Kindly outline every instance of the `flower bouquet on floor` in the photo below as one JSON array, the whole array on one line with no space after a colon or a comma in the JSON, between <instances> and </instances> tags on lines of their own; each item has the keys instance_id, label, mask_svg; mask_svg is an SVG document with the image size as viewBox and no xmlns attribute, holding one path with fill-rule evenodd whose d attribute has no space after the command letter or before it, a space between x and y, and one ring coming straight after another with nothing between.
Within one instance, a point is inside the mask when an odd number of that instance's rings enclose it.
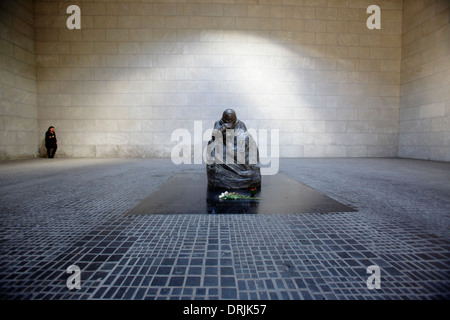
<instances>
[{"instance_id":1,"label":"flower bouquet on floor","mask_svg":"<svg viewBox=\"0 0 450 320\"><path fill-rule=\"evenodd\" d=\"M252 196L247 196L240 194L236 192L230 192L226 191L219 195L219 199L224 200L261 200L261 198L259 198Z\"/></svg>"}]
</instances>

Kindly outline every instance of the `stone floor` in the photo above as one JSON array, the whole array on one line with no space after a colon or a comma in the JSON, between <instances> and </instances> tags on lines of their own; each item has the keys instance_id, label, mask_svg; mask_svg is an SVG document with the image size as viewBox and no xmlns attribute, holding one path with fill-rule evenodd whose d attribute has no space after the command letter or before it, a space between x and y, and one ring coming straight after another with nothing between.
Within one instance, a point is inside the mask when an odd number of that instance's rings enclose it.
<instances>
[{"instance_id":1,"label":"stone floor","mask_svg":"<svg viewBox=\"0 0 450 320\"><path fill-rule=\"evenodd\" d=\"M338 300L359 299L450 299L449 221L450 205L450 163L400 159L281 159L279 171L338 201L358 209L359 212L245 215L125 215L128 211L154 192L175 174L185 172L205 172L202 165L173 165L169 159L70 159L56 158L0 162L0 299L212 299L263 300L324 299ZM77 265L81 271L80 289L69 289L67 267ZM380 289L369 289L367 268L373 265L380 267Z\"/></svg>"}]
</instances>

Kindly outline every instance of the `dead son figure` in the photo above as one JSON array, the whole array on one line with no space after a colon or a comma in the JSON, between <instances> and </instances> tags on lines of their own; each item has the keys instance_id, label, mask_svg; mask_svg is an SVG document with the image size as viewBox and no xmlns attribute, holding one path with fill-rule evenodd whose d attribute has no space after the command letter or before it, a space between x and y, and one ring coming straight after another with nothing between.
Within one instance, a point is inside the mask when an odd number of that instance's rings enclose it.
<instances>
[{"instance_id":1,"label":"dead son figure","mask_svg":"<svg viewBox=\"0 0 450 320\"><path fill-rule=\"evenodd\" d=\"M216 122L213 129L212 138L208 143L207 154L207 164L206 168L208 181L208 186L212 188L229 189L241 189L256 188L260 189L261 185L261 176L259 162L259 153L256 143L252 137L247 131L245 124L237 118L235 111L231 109L228 109L223 112L222 118Z\"/></svg>"}]
</instances>

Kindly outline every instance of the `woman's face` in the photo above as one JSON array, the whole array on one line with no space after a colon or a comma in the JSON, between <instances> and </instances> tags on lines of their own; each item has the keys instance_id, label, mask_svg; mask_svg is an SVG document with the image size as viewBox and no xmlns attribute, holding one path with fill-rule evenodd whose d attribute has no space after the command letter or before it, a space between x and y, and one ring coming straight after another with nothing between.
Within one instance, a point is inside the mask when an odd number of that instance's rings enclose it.
<instances>
[{"instance_id":1,"label":"woman's face","mask_svg":"<svg viewBox=\"0 0 450 320\"><path fill-rule=\"evenodd\" d=\"M55 132L54 131L54 128L50 128L49 131L51 133Z\"/></svg>"},{"instance_id":2,"label":"woman's face","mask_svg":"<svg viewBox=\"0 0 450 320\"><path fill-rule=\"evenodd\" d=\"M223 119L224 122L228 124L234 124L237 120L236 114L231 112L229 113L224 114Z\"/></svg>"}]
</instances>

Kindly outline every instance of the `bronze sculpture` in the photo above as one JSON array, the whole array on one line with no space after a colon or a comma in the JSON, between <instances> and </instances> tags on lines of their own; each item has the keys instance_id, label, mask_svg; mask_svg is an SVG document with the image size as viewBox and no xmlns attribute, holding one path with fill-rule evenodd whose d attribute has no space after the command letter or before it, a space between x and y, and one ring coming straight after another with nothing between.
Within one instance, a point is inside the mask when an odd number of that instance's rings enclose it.
<instances>
[{"instance_id":1,"label":"bronze sculpture","mask_svg":"<svg viewBox=\"0 0 450 320\"><path fill-rule=\"evenodd\" d=\"M222 118L214 123L212 138L208 143L207 156L209 157L206 168L208 181L208 186L212 188L233 189L261 188L261 176L259 164L259 156L257 146L253 138L248 132L245 124L241 121L237 119L236 113L233 109L228 109L223 112Z\"/></svg>"}]
</instances>

